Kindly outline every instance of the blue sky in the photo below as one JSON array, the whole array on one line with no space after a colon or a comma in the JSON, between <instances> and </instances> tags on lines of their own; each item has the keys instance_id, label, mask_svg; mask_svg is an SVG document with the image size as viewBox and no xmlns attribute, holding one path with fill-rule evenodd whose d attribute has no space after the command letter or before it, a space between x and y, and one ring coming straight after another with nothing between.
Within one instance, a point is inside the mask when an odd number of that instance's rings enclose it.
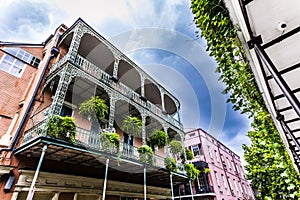
<instances>
[{"instance_id":1,"label":"blue sky","mask_svg":"<svg viewBox=\"0 0 300 200\"><path fill-rule=\"evenodd\" d=\"M70 27L79 16L106 38L114 44L147 72L153 76L162 85L172 92L181 102L181 118L186 130L201 128L214 136L242 157L241 144L249 144L249 139L245 136L250 127L250 123L246 116L241 115L231 109L232 105L226 103L226 96L221 94L224 87L218 80L218 76L215 72L216 62L205 53L206 43L203 39L196 37L195 31L199 31L194 25L189 0L115 0L109 1L83 0L64 1L56 0L47 1L35 0L0 0L0 41L41 43L62 23Z\"/></svg>"}]
</instances>

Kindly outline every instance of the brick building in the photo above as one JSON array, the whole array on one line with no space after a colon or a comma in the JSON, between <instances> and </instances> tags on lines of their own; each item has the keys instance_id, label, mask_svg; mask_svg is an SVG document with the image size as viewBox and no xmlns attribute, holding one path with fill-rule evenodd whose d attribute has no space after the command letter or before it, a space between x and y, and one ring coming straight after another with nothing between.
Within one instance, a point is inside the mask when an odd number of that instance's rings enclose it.
<instances>
[{"instance_id":1,"label":"brick building","mask_svg":"<svg viewBox=\"0 0 300 200\"><path fill-rule=\"evenodd\" d=\"M184 137L183 127L180 121L179 112L180 103L173 95L85 22L79 18L71 27L61 26L41 44L29 44L0 42L0 82L1 88L0 109L0 171L1 175L0 186L0 199L6 200L41 199L61 200L102 199L174 199L176 194L171 188L176 185L190 181L184 170L171 172L165 168L164 159L170 155L168 146L157 148L152 147L154 153L148 157L152 160L143 161L139 147L149 145L149 139L155 130L161 130L166 133L170 140L177 140L183 143ZM101 98L109 110L97 124L89 117L80 114L79 109L82 103L96 96ZM53 135L49 128L52 124L60 122L66 115L76 122L76 136L72 138L72 128L67 129L64 135L59 129L59 135ZM131 134L123 129L122 125L128 116L136 117L141 123L141 134ZM102 143L99 134L108 133L117 133L120 140L119 144L109 148ZM214 196L214 193L203 194L199 199Z\"/></svg>"},{"instance_id":2,"label":"brick building","mask_svg":"<svg viewBox=\"0 0 300 200\"><path fill-rule=\"evenodd\" d=\"M216 195L216 200L247 199L255 199L254 195L249 183L246 178L239 156L237 155L223 144L215 138L206 132L201 129L196 129L185 134L185 148L190 149L193 153L194 157L191 161L195 166L200 165L205 166L211 170L208 174L208 184L200 180L195 181L198 189L210 190L211 189L204 186L211 185Z\"/></svg>"}]
</instances>

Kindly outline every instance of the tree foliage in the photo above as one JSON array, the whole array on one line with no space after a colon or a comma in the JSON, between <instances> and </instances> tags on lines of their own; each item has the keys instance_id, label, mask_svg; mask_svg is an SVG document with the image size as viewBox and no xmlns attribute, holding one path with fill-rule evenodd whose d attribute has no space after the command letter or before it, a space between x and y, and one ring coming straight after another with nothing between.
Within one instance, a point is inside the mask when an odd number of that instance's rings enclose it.
<instances>
[{"instance_id":1,"label":"tree foliage","mask_svg":"<svg viewBox=\"0 0 300 200\"><path fill-rule=\"evenodd\" d=\"M292 166L291 161L286 151L282 141L277 131L265 105L261 94L257 86L252 72L250 66L236 32L237 28L232 23L229 16L229 13L222 0L192 0L191 9L195 15L194 19L197 26L201 31L201 36L205 38L207 42L207 50L211 56L215 58L218 64L216 71L220 74L220 80L225 83L226 87L223 94L229 94L228 102L232 102L234 110L238 110L242 113L246 113L253 121L252 126L253 130L247 134L251 141L251 146L243 146L245 153L244 157L247 162L246 168L248 173L247 176L251 181L251 185L259 191L258 199L298 199L300 195L299 175Z\"/></svg>"}]
</instances>

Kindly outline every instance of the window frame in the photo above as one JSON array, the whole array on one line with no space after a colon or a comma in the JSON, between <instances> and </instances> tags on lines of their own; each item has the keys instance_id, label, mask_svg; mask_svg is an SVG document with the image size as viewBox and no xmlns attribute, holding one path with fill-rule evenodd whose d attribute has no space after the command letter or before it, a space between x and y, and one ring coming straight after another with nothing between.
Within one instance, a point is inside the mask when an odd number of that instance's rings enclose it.
<instances>
[{"instance_id":1,"label":"window frame","mask_svg":"<svg viewBox=\"0 0 300 200\"><path fill-rule=\"evenodd\" d=\"M5 53L2 57L0 61L0 70L10 74L19 78L22 77L23 74L26 68L26 63L23 61L9 54ZM14 68L17 68L22 71L15 73L14 73L12 69ZM9 66L9 69L7 70L3 67L1 66L4 64ZM23 63L23 66L17 66L16 64L17 62L22 63ZM9 60L11 58L13 59L11 63Z\"/></svg>"}]
</instances>

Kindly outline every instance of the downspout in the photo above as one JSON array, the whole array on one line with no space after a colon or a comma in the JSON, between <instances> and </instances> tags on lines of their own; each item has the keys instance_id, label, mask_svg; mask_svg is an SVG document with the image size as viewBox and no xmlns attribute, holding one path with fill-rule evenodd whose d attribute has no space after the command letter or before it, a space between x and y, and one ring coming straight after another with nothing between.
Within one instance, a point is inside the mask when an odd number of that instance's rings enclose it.
<instances>
[{"instance_id":1,"label":"downspout","mask_svg":"<svg viewBox=\"0 0 300 200\"><path fill-rule=\"evenodd\" d=\"M4 148L0 149L0 153L3 151L9 151L13 150L19 138L24 127L28 116L33 106L34 101L40 87L43 80L45 76L46 72L51 60L56 57L59 53L59 49L55 47L57 46L58 40L57 38L55 46L54 45L51 49L51 55L48 59L43 70L38 83L36 87L33 95L30 101L23 117L18 128L11 144L9 148ZM58 37L59 39L60 35L58 35Z\"/></svg>"}]
</instances>

